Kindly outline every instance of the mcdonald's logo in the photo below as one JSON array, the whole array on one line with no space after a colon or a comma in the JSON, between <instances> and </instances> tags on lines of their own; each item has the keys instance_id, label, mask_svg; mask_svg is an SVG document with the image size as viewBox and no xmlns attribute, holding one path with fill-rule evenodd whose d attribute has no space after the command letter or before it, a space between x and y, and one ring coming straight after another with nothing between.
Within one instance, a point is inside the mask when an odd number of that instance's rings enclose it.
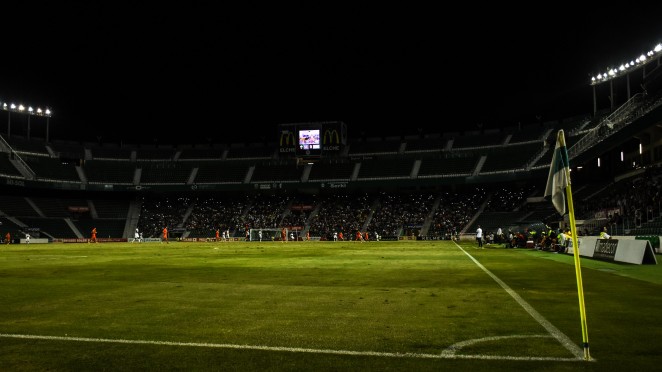
<instances>
[{"instance_id":1,"label":"mcdonald's logo","mask_svg":"<svg viewBox=\"0 0 662 372\"><path fill-rule=\"evenodd\" d=\"M296 144L296 140L295 135L293 132L287 131L282 131L280 137L280 147L283 147L284 142L286 146L295 146Z\"/></svg>"},{"instance_id":2,"label":"mcdonald's logo","mask_svg":"<svg viewBox=\"0 0 662 372\"><path fill-rule=\"evenodd\" d=\"M338 145L340 144L340 140L338 131L335 129L331 130L327 129L324 133L323 138L323 143L324 145L329 144L334 144L334 134L335 136L335 144Z\"/></svg>"}]
</instances>

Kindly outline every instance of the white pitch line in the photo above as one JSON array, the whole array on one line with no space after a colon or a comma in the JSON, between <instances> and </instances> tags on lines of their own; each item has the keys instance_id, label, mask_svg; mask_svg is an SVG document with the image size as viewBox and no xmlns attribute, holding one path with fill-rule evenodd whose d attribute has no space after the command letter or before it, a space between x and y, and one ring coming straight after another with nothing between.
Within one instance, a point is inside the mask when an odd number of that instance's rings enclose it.
<instances>
[{"instance_id":1,"label":"white pitch line","mask_svg":"<svg viewBox=\"0 0 662 372\"><path fill-rule=\"evenodd\" d=\"M176 346L229 349L269 351L280 352L324 354L358 356L366 356L400 358L437 359L467 359L490 360L527 361L541 361L574 362L582 361L582 359L572 358L538 357L521 357L505 356L483 355L452 355L436 354L414 353L401 353L366 351L334 350L330 349L316 349L289 347L277 347L253 345L220 344L210 343L196 343L161 341L139 340L114 339L71 337L15 334L8 334L0 333L0 338L65 341L100 343L135 344L166 346Z\"/></svg>"},{"instance_id":2,"label":"white pitch line","mask_svg":"<svg viewBox=\"0 0 662 372\"><path fill-rule=\"evenodd\" d=\"M550 335L512 335L508 336L496 336L488 337L477 339L471 339L456 343L450 346L443 351L441 355L455 355L457 351L458 351L467 346L468 346L483 342L496 341L507 339L522 338L554 338Z\"/></svg>"},{"instance_id":3,"label":"white pitch line","mask_svg":"<svg viewBox=\"0 0 662 372\"><path fill-rule=\"evenodd\" d=\"M479 262L470 254L454 241L454 244L463 252L480 268L485 272L494 280L531 316L542 326L556 339L577 358L581 360L584 358L582 349L577 345L572 342L572 340L547 320L504 282Z\"/></svg>"}]
</instances>

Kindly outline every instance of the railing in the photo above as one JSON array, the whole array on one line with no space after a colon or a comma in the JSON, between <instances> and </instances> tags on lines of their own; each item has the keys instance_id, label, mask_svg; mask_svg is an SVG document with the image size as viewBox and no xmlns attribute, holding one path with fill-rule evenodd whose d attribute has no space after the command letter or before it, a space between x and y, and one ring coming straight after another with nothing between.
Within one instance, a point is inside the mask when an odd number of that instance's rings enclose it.
<instances>
[{"instance_id":1,"label":"railing","mask_svg":"<svg viewBox=\"0 0 662 372\"><path fill-rule=\"evenodd\" d=\"M27 179L32 180L36 179L36 174L30 167L11 146L7 143L5 139L0 135L0 145L4 148L8 149L11 155L12 159L16 160L15 164L20 168L19 170Z\"/></svg>"},{"instance_id":2,"label":"railing","mask_svg":"<svg viewBox=\"0 0 662 372\"><path fill-rule=\"evenodd\" d=\"M579 134L586 133L583 137L568 149L568 155L571 160L599 142L613 135L625 127L652 110L662 104L662 99L658 98L657 100L650 102L645 101L646 95L642 93L638 93L612 113L600 121L599 125L585 131L580 131Z\"/></svg>"}]
</instances>

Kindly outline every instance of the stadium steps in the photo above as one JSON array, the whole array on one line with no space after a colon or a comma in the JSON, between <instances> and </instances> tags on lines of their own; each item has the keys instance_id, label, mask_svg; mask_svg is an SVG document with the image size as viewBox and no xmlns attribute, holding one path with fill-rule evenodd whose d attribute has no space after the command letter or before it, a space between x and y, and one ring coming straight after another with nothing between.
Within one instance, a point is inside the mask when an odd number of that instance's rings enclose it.
<instances>
[{"instance_id":1,"label":"stadium steps","mask_svg":"<svg viewBox=\"0 0 662 372\"><path fill-rule=\"evenodd\" d=\"M71 220L70 218L65 218L64 220L67 225L69 226L76 236L76 237L80 239L84 238L84 237L80 231Z\"/></svg>"},{"instance_id":2,"label":"stadium steps","mask_svg":"<svg viewBox=\"0 0 662 372\"><path fill-rule=\"evenodd\" d=\"M36 174L31 168L16 152L12 152L9 160L14 166L21 174L25 179L32 180L36 179Z\"/></svg>"},{"instance_id":3,"label":"stadium steps","mask_svg":"<svg viewBox=\"0 0 662 372\"><path fill-rule=\"evenodd\" d=\"M422 160L420 159L418 159L414 161L414 162L410 176L411 179L416 179L418 176L419 171L421 166Z\"/></svg>"},{"instance_id":4,"label":"stadium steps","mask_svg":"<svg viewBox=\"0 0 662 372\"><path fill-rule=\"evenodd\" d=\"M10 221L17 226L21 228L29 227L26 224L14 217L7 215L2 211L0 211L0 215L1 214L5 215L3 217Z\"/></svg>"},{"instance_id":5,"label":"stadium steps","mask_svg":"<svg viewBox=\"0 0 662 372\"><path fill-rule=\"evenodd\" d=\"M493 193L489 193L491 194L488 194L484 201L471 219L461 230L460 233L462 235L466 233L467 231L472 225L480 216L491 199L493 195Z\"/></svg>"},{"instance_id":6,"label":"stadium steps","mask_svg":"<svg viewBox=\"0 0 662 372\"><path fill-rule=\"evenodd\" d=\"M40 217L46 217L44 213L41 210L30 198L26 197L25 198L26 202L29 204Z\"/></svg>"},{"instance_id":7,"label":"stadium steps","mask_svg":"<svg viewBox=\"0 0 662 372\"><path fill-rule=\"evenodd\" d=\"M294 199L290 199L282 212L279 217L279 219L277 225L278 226L282 226L282 224L284 219L287 215L291 214L291 210L290 209L293 203L294 203Z\"/></svg>"},{"instance_id":8,"label":"stadium steps","mask_svg":"<svg viewBox=\"0 0 662 372\"><path fill-rule=\"evenodd\" d=\"M195 179L197 175L199 167L194 167L191 171L190 175L186 183L188 185L192 185L195 181Z\"/></svg>"},{"instance_id":9,"label":"stadium steps","mask_svg":"<svg viewBox=\"0 0 662 372\"><path fill-rule=\"evenodd\" d=\"M428 235L428 231L434 219L434 217L439 206L441 202L441 195L438 195L433 203L433 204L429 213L426 217L421 228L420 235L423 236Z\"/></svg>"},{"instance_id":10,"label":"stadium steps","mask_svg":"<svg viewBox=\"0 0 662 372\"><path fill-rule=\"evenodd\" d=\"M6 141L3 136L0 135L0 150L3 152L10 153L14 151L12 147Z\"/></svg>"},{"instance_id":11,"label":"stadium steps","mask_svg":"<svg viewBox=\"0 0 662 372\"><path fill-rule=\"evenodd\" d=\"M49 157L54 158L58 157L58 156L54 151L50 145L47 145L45 146L49 155Z\"/></svg>"},{"instance_id":12,"label":"stadium steps","mask_svg":"<svg viewBox=\"0 0 662 372\"><path fill-rule=\"evenodd\" d=\"M305 237L305 235L310 229L310 227L315 217L318 215L322 205L322 202L319 202L311 212L305 222L304 229L303 228L302 233Z\"/></svg>"},{"instance_id":13,"label":"stadium steps","mask_svg":"<svg viewBox=\"0 0 662 372\"><path fill-rule=\"evenodd\" d=\"M134 172L133 181L133 185L139 185L142 173L142 168L136 168Z\"/></svg>"},{"instance_id":14,"label":"stadium steps","mask_svg":"<svg viewBox=\"0 0 662 372\"><path fill-rule=\"evenodd\" d=\"M551 149L547 148L549 147L543 146L543 148L531 159L529 161L525 166L526 171L530 171L533 166Z\"/></svg>"},{"instance_id":15,"label":"stadium steps","mask_svg":"<svg viewBox=\"0 0 662 372\"><path fill-rule=\"evenodd\" d=\"M306 164L306 165L304 168L301 178L301 182L308 182L308 181L313 164Z\"/></svg>"},{"instance_id":16,"label":"stadium steps","mask_svg":"<svg viewBox=\"0 0 662 372\"><path fill-rule=\"evenodd\" d=\"M473 172L472 173L473 176L476 176L481 170L487 158L487 156L482 154Z\"/></svg>"},{"instance_id":17,"label":"stadium steps","mask_svg":"<svg viewBox=\"0 0 662 372\"><path fill-rule=\"evenodd\" d=\"M182 221L176 226L179 228L180 228L184 227L186 222L193 211L196 205L196 203L194 200L188 207L184 214L182 218Z\"/></svg>"},{"instance_id":18,"label":"stadium steps","mask_svg":"<svg viewBox=\"0 0 662 372\"><path fill-rule=\"evenodd\" d=\"M129 205L125 227L123 236L130 238L135 235L133 234L137 227L139 218L140 218L141 202L137 201L130 201Z\"/></svg>"},{"instance_id":19,"label":"stadium steps","mask_svg":"<svg viewBox=\"0 0 662 372\"><path fill-rule=\"evenodd\" d=\"M94 219L98 219L99 217L96 207L92 201L88 199L87 201L88 209L89 207L90 216Z\"/></svg>"},{"instance_id":20,"label":"stadium steps","mask_svg":"<svg viewBox=\"0 0 662 372\"><path fill-rule=\"evenodd\" d=\"M357 181L361 166L361 162L357 162L354 167L351 177L350 181Z\"/></svg>"},{"instance_id":21,"label":"stadium steps","mask_svg":"<svg viewBox=\"0 0 662 372\"><path fill-rule=\"evenodd\" d=\"M75 168L76 171L82 183L87 184L88 182L87 178L81 166L76 165Z\"/></svg>"},{"instance_id":22,"label":"stadium steps","mask_svg":"<svg viewBox=\"0 0 662 372\"><path fill-rule=\"evenodd\" d=\"M371 206L370 212L367 217L362 227L362 231L367 231L369 225L373 217L375 212L379 206L380 204L378 196L373 202Z\"/></svg>"},{"instance_id":23,"label":"stadium steps","mask_svg":"<svg viewBox=\"0 0 662 372\"><path fill-rule=\"evenodd\" d=\"M245 177L243 181L244 184L246 184L250 183L251 180L254 172L255 170L255 165L253 165L248 168L248 169Z\"/></svg>"}]
</instances>

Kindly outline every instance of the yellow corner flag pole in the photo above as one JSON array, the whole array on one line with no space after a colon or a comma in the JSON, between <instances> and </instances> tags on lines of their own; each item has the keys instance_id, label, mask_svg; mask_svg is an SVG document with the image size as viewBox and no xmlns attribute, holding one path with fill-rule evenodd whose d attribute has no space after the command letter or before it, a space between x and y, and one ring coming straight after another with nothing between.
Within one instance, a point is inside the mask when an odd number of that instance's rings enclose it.
<instances>
[{"instance_id":1,"label":"yellow corner flag pole","mask_svg":"<svg viewBox=\"0 0 662 372\"><path fill-rule=\"evenodd\" d=\"M566 176L568 181L566 188L566 192L568 201L569 217L572 236L574 261L576 276L579 303L582 332L582 336L584 356L584 360L590 360L589 344L587 324L584 296L579 253L579 246L577 236L576 225L570 179L570 174L569 167L565 167ZM565 139L562 130L559 135L559 139L562 143L565 151ZM565 152L564 157L566 157L566 164L569 164L566 151Z\"/></svg>"},{"instance_id":2,"label":"yellow corner flag pole","mask_svg":"<svg viewBox=\"0 0 662 372\"><path fill-rule=\"evenodd\" d=\"M573 202L570 184L566 187L568 199L569 215L571 228L573 247L573 252L576 276L580 313L583 340L584 360L590 360L589 345L587 323L582 279L579 254L579 247L578 243L575 219Z\"/></svg>"}]
</instances>

